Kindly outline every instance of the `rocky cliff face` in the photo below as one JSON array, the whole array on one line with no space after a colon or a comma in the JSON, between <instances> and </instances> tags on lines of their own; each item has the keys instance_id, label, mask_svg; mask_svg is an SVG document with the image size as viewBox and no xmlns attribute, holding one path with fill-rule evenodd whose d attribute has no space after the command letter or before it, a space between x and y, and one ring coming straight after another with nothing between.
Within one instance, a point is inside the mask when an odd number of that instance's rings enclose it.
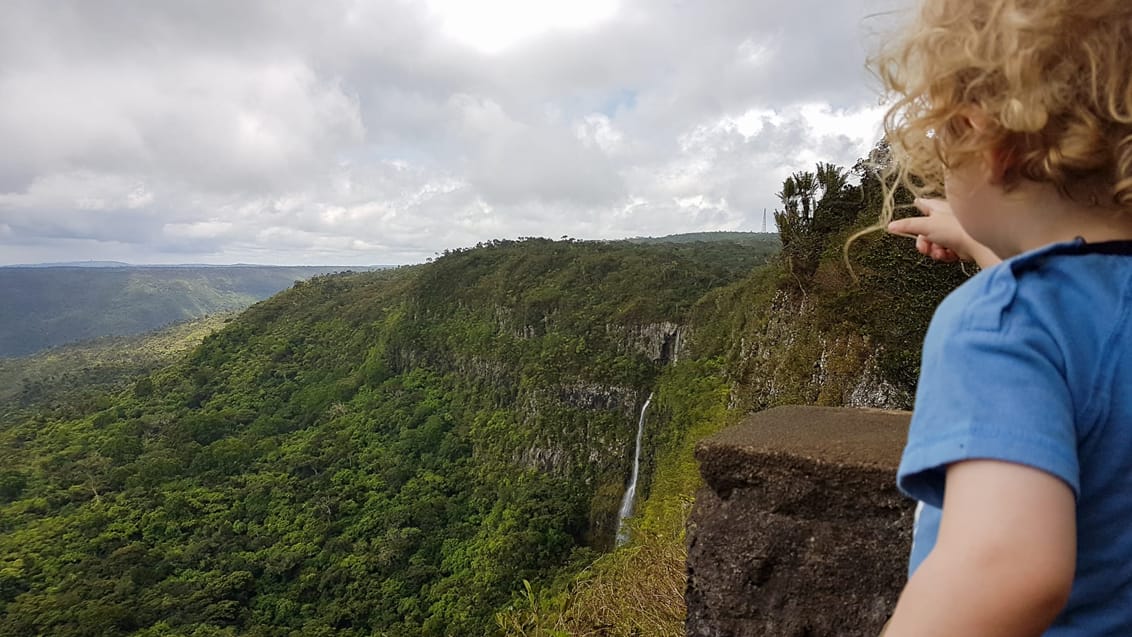
<instances>
[{"instance_id":1,"label":"rocky cliff face","mask_svg":"<svg viewBox=\"0 0 1132 637\"><path fill-rule=\"evenodd\" d=\"M814 304L805 295L793 295L779 291L764 314L749 322L741 334L739 346L739 378L732 395L732 407L755 410L785 404L807 404L895 409L909 409L913 398L910 388L899 386L885 377L878 364L882 352L876 344L847 325L823 325Z\"/></svg>"},{"instance_id":2,"label":"rocky cliff face","mask_svg":"<svg viewBox=\"0 0 1132 637\"><path fill-rule=\"evenodd\" d=\"M810 407L782 407L755 414L741 424L700 443L696 451L706 485L696 496L688 533L687 636L692 637L816 636L876 636L889 616L905 579L906 557L910 547L913 505L895 489L893 478L906 435L908 414L896 412Z\"/></svg>"},{"instance_id":3,"label":"rocky cliff face","mask_svg":"<svg viewBox=\"0 0 1132 637\"><path fill-rule=\"evenodd\" d=\"M553 429L530 427L544 432L544 436L534 441L528 447L517 451L516 463L547 473L563 475L575 467L586 465L614 469L623 465L624 445L632 443L632 432L622 428L590 427L589 421L581 423L580 429L557 433ZM541 418L545 412L564 407L586 414L610 416L618 422L633 424L641 399L637 390L629 387L611 386L577 380L560 385L549 391L532 392L525 396L520 405L523 418L533 424Z\"/></svg>"},{"instance_id":4,"label":"rocky cliff face","mask_svg":"<svg viewBox=\"0 0 1132 637\"><path fill-rule=\"evenodd\" d=\"M618 343L621 350L643 354L650 360L663 364L676 361L681 353L686 337L687 327L671 322L664 322L636 325L606 325L606 333Z\"/></svg>"}]
</instances>

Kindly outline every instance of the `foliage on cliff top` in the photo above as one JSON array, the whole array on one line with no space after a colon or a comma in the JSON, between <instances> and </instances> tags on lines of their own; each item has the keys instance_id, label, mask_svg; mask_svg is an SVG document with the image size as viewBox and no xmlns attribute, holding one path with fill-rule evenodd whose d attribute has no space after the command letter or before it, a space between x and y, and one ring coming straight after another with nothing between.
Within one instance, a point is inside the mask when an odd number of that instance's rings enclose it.
<instances>
[{"instance_id":1,"label":"foliage on cliff top","mask_svg":"<svg viewBox=\"0 0 1132 637\"><path fill-rule=\"evenodd\" d=\"M521 241L492 241L470 249L448 251L421 272L419 303L424 310L455 304L489 309L514 306L513 325L535 326L548 322L570 327L598 318L612 323L641 324L681 317L705 290L734 281L773 256L776 252L746 250L741 243L711 242L668 244L636 244L625 242L554 241L532 238Z\"/></svg>"},{"instance_id":2,"label":"foliage on cliff top","mask_svg":"<svg viewBox=\"0 0 1132 637\"><path fill-rule=\"evenodd\" d=\"M751 248L754 253L769 257L778 253L782 245L778 232L716 231L718 232L707 232L689 233L656 237L636 237L626 240L633 243L671 244L690 243L710 243L727 242L738 243Z\"/></svg>"}]
</instances>

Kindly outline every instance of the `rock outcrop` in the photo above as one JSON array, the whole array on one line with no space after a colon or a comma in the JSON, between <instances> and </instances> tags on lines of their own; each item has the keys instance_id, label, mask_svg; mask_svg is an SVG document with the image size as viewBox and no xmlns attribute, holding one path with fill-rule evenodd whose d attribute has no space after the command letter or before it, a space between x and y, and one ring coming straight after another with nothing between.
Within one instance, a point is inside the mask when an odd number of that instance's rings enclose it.
<instances>
[{"instance_id":1,"label":"rock outcrop","mask_svg":"<svg viewBox=\"0 0 1132 637\"><path fill-rule=\"evenodd\" d=\"M606 333L618 343L622 351L630 351L642 354L650 360L664 364L676 361L682 352L683 346L686 340L687 327L668 321L636 325L617 325L609 324L605 326Z\"/></svg>"},{"instance_id":2,"label":"rock outcrop","mask_svg":"<svg viewBox=\"0 0 1132 637\"><path fill-rule=\"evenodd\" d=\"M877 343L861 333L859 327L846 324L831 326L824 322L813 300L780 291L775 295L765 316L753 317L738 339L739 381L734 386L730 404L732 408L753 410L786 404L803 404L894 409L909 408L913 401L912 389L893 382L880 367L883 351Z\"/></svg>"},{"instance_id":3,"label":"rock outcrop","mask_svg":"<svg viewBox=\"0 0 1132 637\"><path fill-rule=\"evenodd\" d=\"M906 561L911 539L913 504L895 489L894 476L906 435L909 415L905 412L819 407L780 407L753 415L743 423L701 442L696 453L706 485L696 496L688 533L687 636L692 637L768 637L877 636L890 613L906 578Z\"/></svg>"}]
</instances>

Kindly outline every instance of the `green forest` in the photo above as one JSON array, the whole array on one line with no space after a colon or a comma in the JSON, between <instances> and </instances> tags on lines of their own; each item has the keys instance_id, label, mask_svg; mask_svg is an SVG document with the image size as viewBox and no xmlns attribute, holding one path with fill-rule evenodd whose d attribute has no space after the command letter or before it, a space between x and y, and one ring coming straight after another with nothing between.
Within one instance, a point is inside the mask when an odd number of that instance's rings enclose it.
<instances>
[{"instance_id":1,"label":"green forest","mask_svg":"<svg viewBox=\"0 0 1132 637\"><path fill-rule=\"evenodd\" d=\"M204 338L232 320L234 313L210 315L174 324L151 332L129 336L105 336L92 340L58 347L22 357L0 358L0 419L5 411L49 404L79 412L92 400L107 400L109 395L140 376L172 364L202 342Z\"/></svg>"},{"instance_id":2,"label":"green forest","mask_svg":"<svg viewBox=\"0 0 1132 637\"><path fill-rule=\"evenodd\" d=\"M753 410L784 403L908 405L919 364L918 346L934 305L967 275L960 267L925 261L902 239L871 234L852 245L849 271L841 256L847 236L876 220L881 198L880 176L868 161L849 170L826 165L790 177L781 194L781 241L707 236L688 241L499 240L444 253L427 264L380 271L318 276L248 308L176 359L91 392L80 383L52 385L0 408L0 635L302 635L682 635L683 525L699 478L690 452L696 441ZM628 545L613 547L617 508L629 473L638 411L651 392L639 504Z\"/></svg>"}]
</instances>

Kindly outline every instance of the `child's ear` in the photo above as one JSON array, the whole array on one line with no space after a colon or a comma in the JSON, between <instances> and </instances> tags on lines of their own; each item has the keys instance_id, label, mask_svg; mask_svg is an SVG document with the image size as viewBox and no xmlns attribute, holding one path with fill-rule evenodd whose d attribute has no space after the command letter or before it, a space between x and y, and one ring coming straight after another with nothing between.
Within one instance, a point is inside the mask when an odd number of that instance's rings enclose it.
<instances>
[{"instance_id":1,"label":"child's ear","mask_svg":"<svg viewBox=\"0 0 1132 637\"><path fill-rule=\"evenodd\" d=\"M1006 182L1006 176L1015 166L1017 162L1014 147L1001 145L983 152L983 159L988 169L991 183L1000 184Z\"/></svg>"},{"instance_id":2,"label":"child's ear","mask_svg":"<svg viewBox=\"0 0 1132 637\"><path fill-rule=\"evenodd\" d=\"M1011 173L1018 165L1018 157L1017 148L1009 144L1002 144L987 152L987 166L990 170L990 180L993 183L1004 183L1006 180L1006 175Z\"/></svg>"},{"instance_id":3,"label":"child's ear","mask_svg":"<svg viewBox=\"0 0 1132 637\"><path fill-rule=\"evenodd\" d=\"M1001 144L993 148L983 152L983 159L989 171L992 184L1005 182L1005 176L1014 168L1017 161L1014 147ZM990 134L993 127L993 120L981 106L971 105L961 110L961 115L974 131L979 135Z\"/></svg>"}]
</instances>

